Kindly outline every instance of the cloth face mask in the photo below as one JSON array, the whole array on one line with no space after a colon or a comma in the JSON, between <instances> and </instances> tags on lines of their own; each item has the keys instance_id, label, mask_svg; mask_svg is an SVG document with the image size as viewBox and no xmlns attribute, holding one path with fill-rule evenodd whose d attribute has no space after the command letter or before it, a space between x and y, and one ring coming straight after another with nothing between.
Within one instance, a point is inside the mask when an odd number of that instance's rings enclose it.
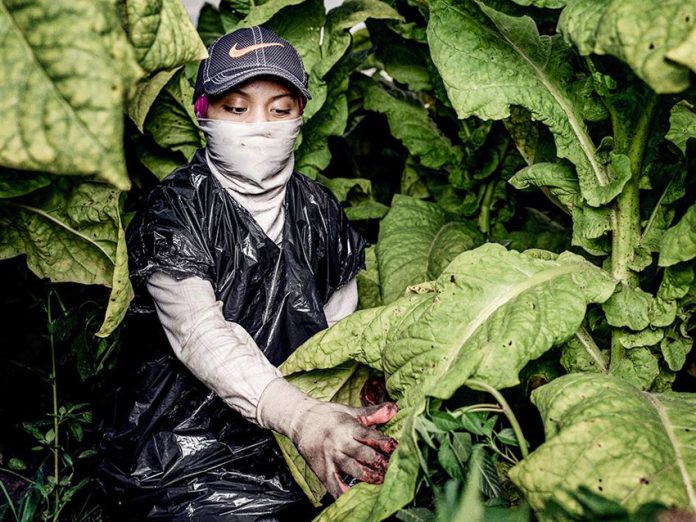
<instances>
[{"instance_id":1,"label":"cloth face mask","mask_svg":"<svg viewBox=\"0 0 696 522\"><path fill-rule=\"evenodd\" d=\"M285 186L293 172L294 164L293 150L302 124L302 118L282 121L246 123L223 120L204 119L198 120L207 140L207 158L230 183L232 189L236 192L247 195L259 195Z\"/></svg>"},{"instance_id":2,"label":"cloth face mask","mask_svg":"<svg viewBox=\"0 0 696 522\"><path fill-rule=\"evenodd\" d=\"M248 211L267 236L277 244L281 244L284 222L284 203L286 186L294 170L294 147L302 122L301 117L294 120L271 122L247 123L222 120L200 119L199 123L207 138L206 159L210 170L229 194Z\"/></svg>"}]
</instances>

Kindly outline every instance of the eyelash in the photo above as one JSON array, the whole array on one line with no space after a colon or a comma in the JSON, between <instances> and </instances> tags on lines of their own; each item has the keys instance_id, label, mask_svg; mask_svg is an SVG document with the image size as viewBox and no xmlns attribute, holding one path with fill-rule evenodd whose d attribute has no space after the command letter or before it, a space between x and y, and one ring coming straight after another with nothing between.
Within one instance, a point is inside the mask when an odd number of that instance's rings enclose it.
<instances>
[{"instance_id":1,"label":"eyelash","mask_svg":"<svg viewBox=\"0 0 696 522\"><path fill-rule=\"evenodd\" d=\"M239 115L244 113L247 109L243 107L238 107L226 105L223 108L227 111ZM291 109L271 109L281 115L288 115L291 113Z\"/></svg>"}]
</instances>

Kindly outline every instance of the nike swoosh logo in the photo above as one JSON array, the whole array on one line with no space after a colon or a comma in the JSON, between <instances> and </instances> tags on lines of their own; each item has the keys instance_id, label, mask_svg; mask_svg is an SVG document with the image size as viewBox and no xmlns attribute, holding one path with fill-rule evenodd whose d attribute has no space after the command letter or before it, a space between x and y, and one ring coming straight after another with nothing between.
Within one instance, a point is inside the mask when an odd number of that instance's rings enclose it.
<instances>
[{"instance_id":1,"label":"nike swoosh logo","mask_svg":"<svg viewBox=\"0 0 696 522\"><path fill-rule=\"evenodd\" d=\"M282 43L275 42L277 43L264 43L252 45L241 49L237 49L237 42L232 46L229 52L230 57L235 58L241 57L249 53L258 49L275 46L285 47Z\"/></svg>"}]
</instances>

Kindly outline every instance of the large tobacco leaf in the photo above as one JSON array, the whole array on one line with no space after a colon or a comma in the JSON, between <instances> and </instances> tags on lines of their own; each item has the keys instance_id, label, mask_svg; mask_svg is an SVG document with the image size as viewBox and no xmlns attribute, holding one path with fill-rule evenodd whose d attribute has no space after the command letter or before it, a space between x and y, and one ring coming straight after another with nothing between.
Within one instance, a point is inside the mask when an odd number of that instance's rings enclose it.
<instances>
[{"instance_id":1,"label":"large tobacco leaf","mask_svg":"<svg viewBox=\"0 0 696 522\"><path fill-rule=\"evenodd\" d=\"M0 53L2 60L0 67L0 114L4 115L0 130L0 164L11 168L40 171L63 175L95 176L122 190L129 189L130 183L125 166L123 147L123 104L131 88L142 73L126 36L122 29L113 3L105 0L39 0L32 2L17 0L1 0L0 5Z\"/></svg>"},{"instance_id":2,"label":"large tobacco leaf","mask_svg":"<svg viewBox=\"0 0 696 522\"><path fill-rule=\"evenodd\" d=\"M186 9L180 0L120 0L122 11L125 15L126 28L140 65L148 72L173 69L189 62L205 59L207 51L196 30L191 23Z\"/></svg>"},{"instance_id":3,"label":"large tobacco leaf","mask_svg":"<svg viewBox=\"0 0 696 522\"><path fill-rule=\"evenodd\" d=\"M204 145L204 137L198 126L191 101L193 96L193 88L181 68L169 81L163 89L150 109L144 123L145 131L152 136L156 143L161 147L177 153L181 153L186 161L190 160L198 148Z\"/></svg>"},{"instance_id":4,"label":"large tobacco leaf","mask_svg":"<svg viewBox=\"0 0 696 522\"><path fill-rule=\"evenodd\" d=\"M689 69L667 57L670 51L684 42L696 22L696 0L571 0L563 11L559 20L559 28L566 38L574 43L581 54L586 55L591 53L613 55L629 65L636 75L658 93L670 93L684 91L689 85Z\"/></svg>"},{"instance_id":5,"label":"large tobacco leaf","mask_svg":"<svg viewBox=\"0 0 696 522\"><path fill-rule=\"evenodd\" d=\"M655 502L696 510L696 474L696 398L693 394L681 393L656 394L644 392L617 378L595 374L571 374L559 378L533 392L532 399L541 412L545 428L546 442L518 465L510 471L510 477L523 492L535 510L542 509L551 498L568 509L577 511L579 507L571 495L581 485L619 502L630 511L635 511L642 503Z\"/></svg>"},{"instance_id":6,"label":"large tobacco leaf","mask_svg":"<svg viewBox=\"0 0 696 522\"><path fill-rule=\"evenodd\" d=\"M91 182L73 183L66 180L58 180L51 185L33 192L25 197L9 200L0 200L0 259L8 259L22 254L26 255L28 267L39 277L46 277L55 282L71 282L102 285L112 288L104 322L97 335L106 336L117 326L123 317L133 296L133 291L129 279L125 235L120 216L119 192L104 184Z\"/></svg>"},{"instance_id":7,"label":"large tobacco leaf","mask_svg":"<svg viewBox=\"0 0 696 522\"><path fill-rule=\"evenodd\" d=\"M675 144L684 155L686 154L686 148L688 140L696 137L696 113L694 113L694 107L689 103L684 100L674 105L671 110L670 117L670 127L665 138Z\"/></svg>"},{"instance_id":8,"label":"large tobacco leaf","mask_svg":"<svg viewBox=\"0 0 696 522\"><path fill-rule=\"evenodd\" d=\"M495 10L478 1L463 2L459 0L434 0L431 5L428 38L433 60L444 82L449 98L461 119L474 115L484 119L500 120L511 116L511 106L521 106L528 110L534 119L542 121L553 132L558 156L568 159L575 165L583 198L593 207L608 203L619 193L630 176L628 157L615 154L609 164L602 162L583 119L584 94L572 88L576 72L572 69L571 50L559 36L540 36L535 23L530 17L513 17Z\"/></svg>"},{"instance_id":9,"label":"large tobacco leaf","mask_svg":"<svg viewBox=\"0 0 696 522\"><path fill-rule=\"evenodd\" d=\"M404 93L394 88L390 93L378 83L366 76L360 75L354 81L355 85L363 100L363 107L368 110L385 114L393 136L400 140L413 156L418 158L423 166L436 169L446 166L456 166L462 161L462 152L442 133L421 103L405 97Z\"/></svg>"},{"instance_id":10,"label":"large tobacco leaf","mask_svg":"<svg viewBox=\"0 0 696 522\"><path fill-rule=\"evenodd\" d=\"M388 391L398 402L400 413L386 428L387 433L399 439L399 447L393 455L384 484L378 488L362 484L351 489L321 515L320 520L344 520L351 516L350 510L360 503L360 520L383 520L413 499L419 467L414 419L424 411L427 397L448 398L469 379L477 378L496 388L504 388L518 384L520 369L555 345L567 340L581 324L588 303L605 301L612 293L616 282L607 274L575 254L565 253L554 259L540 259L531 254L508 251L498 244L488 244L459 255L434 282L418 287L415 292L384 306L359 311L307 341L281 367L285 374L335 368L350 361L356 361L384 373Z\"/></svg>"},{"instance_id":11,"label":"large tobacco leaf","mask_svg":"<svg viewBox=\"0 0 696 522\"><path fill-rule=\"evenodd\" d=\"M454 220L436 204L397 194L393 198L391 208L380 224L379 238L376 248L381 286L382 303L387 304L402 296L408 286L437 278L445 267L458 255L483 243L482 234L468 223Z\"/></svg>"},{"instance_id":12,"label":"large tobacco leaf","mask_svg":"<svg viewBox=\"0 0 696 522\"><path fill-rule=\"evenodd\" d=\"M659 266L670 266L679 262L688 261L696 257L696 204L690 207L680 221L673 227L667 230L662 238L659 260Z\"/></svg>"}]
</instances>

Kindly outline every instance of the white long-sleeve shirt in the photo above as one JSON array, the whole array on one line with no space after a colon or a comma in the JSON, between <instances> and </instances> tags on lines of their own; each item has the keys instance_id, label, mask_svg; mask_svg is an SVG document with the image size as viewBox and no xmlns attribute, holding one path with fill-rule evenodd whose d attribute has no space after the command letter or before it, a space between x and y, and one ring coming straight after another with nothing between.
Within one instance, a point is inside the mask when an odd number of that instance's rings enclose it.
<instances>
[{"instance_id":1,"label":"white long-sleeve shirt","mask_svg":"<svg viewBox=\"0 0 696 522\"><path fill-rule=\"evenodd\" d=\"M271 381L281 376L280 372L271 364L246 330L240 325L225 319L222 312L222 302L216 300L211 282L195 277L178 280L162 272L156 272L149 277L147 287L154 300L156 311L175 354L189 369L194 375L219 396L230 406L252 422L256 422L257 407L261 394ZM358 301L357 286L355 278L334 293L324 307L327 323L331 325L354 311Z\"/></svg>"}]
</instances>

